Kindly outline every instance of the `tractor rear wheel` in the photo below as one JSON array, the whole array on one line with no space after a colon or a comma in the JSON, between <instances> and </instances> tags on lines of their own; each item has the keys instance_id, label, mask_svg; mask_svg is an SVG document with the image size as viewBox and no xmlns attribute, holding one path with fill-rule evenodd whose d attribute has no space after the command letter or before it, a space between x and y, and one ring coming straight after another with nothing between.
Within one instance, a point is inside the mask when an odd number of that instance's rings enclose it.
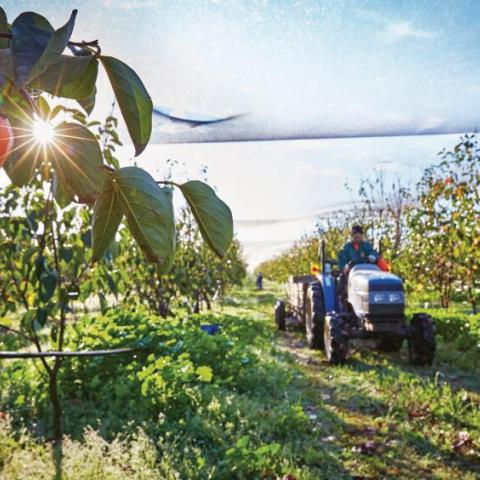
<instances>
[{"instance_id":1,"label":"tractor rear wheel","mask_svg":"<svg viewBox=\"0 0 480 480\"><path fill-rule=\"evenodd\" d=\"M305 322L307 342L309 347L313 349L318 349L323 347L323 328L325 317L325 307L322 289L321 285L318 283L314 283L309 285L306 296L305 313Z\"/></svg>"},{"instance_id":2,"label":"tractor rear wheel","mask_svg":"<svg viewBox=\"0 0 480 480\"><path fill-rule=\"evenodd\" d=\"M414 314L411 322L408 343L409 354L410 362L416 365L431 365L433 361L436 347L435 336L435 325L433 320L429 315L420 313L421 314Z\"/></svg>"},{"instance_id":3,"label":"tractor rear wheel","mask_svg":"<svg viewBox=\"0 0 480 480\"><path fill-rule=\"evenodd\" d=\"M401 350L403 343L403 337L391 336L386 336L379 339L376 344L376 348L381 351L388 352L397 352Z\"/></svg>"},{"instance_id":4,"label":"tractor rear wheel","mask_svg":"<svg viewBox=\"0 0 480 480\"><path fill-rule=\"evenodd\" d=\"M334 315L328 315L325 317L324 328L324 349L327 360L330 364L336 365L345 363L349 347L348 337L343 333L344 321L342 317Z\"/></svg>"},{"instance_id":5,"label":"tractor rear wheel","mask_svg":"<svg viewBox=\"0 0 480 480\"><path fill-rule=\"evenodd\" d=\"M278 300L275 307L275 322L278 330L284 331L286 327L286 309L285 302L280 300Z\"/></svg>"}]
</instances>

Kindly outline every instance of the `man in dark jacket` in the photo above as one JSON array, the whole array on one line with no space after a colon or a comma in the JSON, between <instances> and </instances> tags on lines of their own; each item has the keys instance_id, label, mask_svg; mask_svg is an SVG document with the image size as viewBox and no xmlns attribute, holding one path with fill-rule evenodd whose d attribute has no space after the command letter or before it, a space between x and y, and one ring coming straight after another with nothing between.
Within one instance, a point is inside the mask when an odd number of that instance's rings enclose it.
<instances>
[{"instance_id":1,"label":"man in dark jacket","mask_svg":"<svg viewBox=\"0 0 480 480\"><path fill-rule=\"evenodd\" d=\"M346 283L348 273L345 268L350 261L356 258L363 257L368 257L369 263L376 263L379 257L378 253L373 249L372 245L363 239L363 229L358 225L354 225L351 230L351 240L345 244L341 251L338 254L338 265L341 272L339 279L338 289L339 301L345 309L347 292Z\"/></svg>"},{"instance_id":2,"label":"man in dark jacket","mask_svg":"<svg viewBox=\"0 0 480 480\"><path fill-rule=\"evenodd\" d=\"M377 252L373 248L371 244L363 239L363 229L358 225L352 226L351 235L351 240L345 244L341 251L338 254L338 265L340 270L343 271L347 264L352 260L359 257L367 257L371 263L376 263L379 256Z\"/></svg>"}]
</instances>

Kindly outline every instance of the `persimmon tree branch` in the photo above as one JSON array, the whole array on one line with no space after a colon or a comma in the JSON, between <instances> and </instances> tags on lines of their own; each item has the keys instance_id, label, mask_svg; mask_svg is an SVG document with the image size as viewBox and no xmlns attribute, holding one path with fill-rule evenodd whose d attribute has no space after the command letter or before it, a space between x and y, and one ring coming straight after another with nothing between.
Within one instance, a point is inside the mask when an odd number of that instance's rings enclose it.
<instances>
[{"instance_id":1,"label":"persimmon tree branch","mask_svg":"<svg viewBox=\"0 0 480 480\"><path fill-rule=\"evenodd\" d=\"M86 49L93 52L97 58L101 53L101 48L99 44L99 40L94 40L92 41L83 41L79 42L71 41L68 42L68 46L72 47L76 47ZM13 39L13 34L9 32L0 32L0 38Z\"/></svg>"},{"instance_id":2,"label":"persimmon tree branch","mask_svg":"<svg viewBox=\"0 0 480 480\"><path fill-rule=\"evenodd\" d=\"M181 186L177 183L173 181L165 180L161 181L156 181L157 184L162 185L167 185L174 186L178 188L181 188Z\"/></svg>"},{"instance_id":3,"label":"persimmon tree branch","mask_svg":"<svg viewBox=\"0 0 480 480\"><path fill-rule=\"evenodd\" d=\"M97 40L89 41L80 41L82 42L69 41L68 44L69 46L84 47L98 47L99 43L99 42L98 38ZM13 38L13 34L10 32L0 32L0 38L4 38L11 39Z\"/></svg>"},{"instance_id":4,"label":"persimmon tree branch","mask_svg":"<svg viewBox=\"0 0 480 480\"><path fill-rule=\"evenodd\" d=\"M25 340L32 341L34 340L20 331L16 329L11 327L4 324L0 324L0 330L3 330L8 331L25 339Z\"/></svg>"}]
</instances>

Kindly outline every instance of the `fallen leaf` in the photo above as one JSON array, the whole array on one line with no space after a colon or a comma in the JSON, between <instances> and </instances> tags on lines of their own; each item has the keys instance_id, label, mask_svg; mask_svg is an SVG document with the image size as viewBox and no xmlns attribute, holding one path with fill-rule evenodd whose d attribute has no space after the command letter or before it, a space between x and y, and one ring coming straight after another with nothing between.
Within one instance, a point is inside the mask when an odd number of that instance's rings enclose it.
<instances>
[{"instance_id":1,"label":"fallen leaf","mask_svg":"<svg viewBox=\"0 0 480 480\"><path fill-rule=\"evenodd\" d=\"M370 426L368 426L362 431L367 435L373 435L378 432L378 429L374 427Z\"/></svg>"},{"instance_id":2,"label":"fallen leaf","mask_svg":"<svg viewBox=\"0 0 480 480\"><path fill-rule=\"evenodd\" d=\"M462 431L458 432L454 441L452 445L453 449L457 451L461 451L464 447L469 447L473 446L473 442L471 438L469 433L466 431Z\"/></svg>"},{"instance_id":3,"label":"fallen leaf","mask_svg":"<svg viewBox=\"0 0 480 480\"><path fill-rule=\"evenodd\" d=\"M387 426L389 431L396 431L398 430L398 426L396 424L392 423L388 423Z\"/></svg>"},{"instance_id":4,"label":"fallen leaf","mask_svg":"<svg viewBox=\"0 0 480 480\"><path fill-rule=\"evenodd\" d=\"M372 441L368 441L360 444L359 445L352 448L353 451L359 453L369 455L373 455L377 449L377 445Z\"/></svg>"},{"instance_id":5,"label":"fallen leaf","mask_svg":"<svg viewBox=\"0 0 480 480\"><path fill-rule=\"evenodd\" d=\"M418 408L420 409L413 408L409 408L408 412L408 416L411 418L421 418L427 416L429 413L427 409L425 408Z\"/></svg>"},{"instance_id":6,"label":"fallen leaf","mask_svg":"<svg viewBox=\"0 0 480 480\"><path fill-rule=\"evenodd\" d=\"M262 479L271 480L275 480L277 477L275 473L270 469L266 469L262 474Z\"/></svg>"}]
</instances>

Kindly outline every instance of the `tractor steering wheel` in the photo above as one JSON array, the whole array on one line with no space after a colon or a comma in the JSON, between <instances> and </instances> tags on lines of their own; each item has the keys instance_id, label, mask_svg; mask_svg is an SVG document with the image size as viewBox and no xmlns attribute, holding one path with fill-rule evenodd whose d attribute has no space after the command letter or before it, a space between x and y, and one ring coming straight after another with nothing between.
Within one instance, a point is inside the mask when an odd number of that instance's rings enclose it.
<instances>
[{"instance_id":1,"label":"tractor steering wheel","mask_svg":"<svg viewBox=\"0 0 480 480\"><path fill-rule=\"evenodd\" d=\"M365 256L360 256L362 257L357 257L349 261L346 266L346 270L349 271L355 266L359 264L371 264L369 257Z\"/></svg>"}]
</instances>

